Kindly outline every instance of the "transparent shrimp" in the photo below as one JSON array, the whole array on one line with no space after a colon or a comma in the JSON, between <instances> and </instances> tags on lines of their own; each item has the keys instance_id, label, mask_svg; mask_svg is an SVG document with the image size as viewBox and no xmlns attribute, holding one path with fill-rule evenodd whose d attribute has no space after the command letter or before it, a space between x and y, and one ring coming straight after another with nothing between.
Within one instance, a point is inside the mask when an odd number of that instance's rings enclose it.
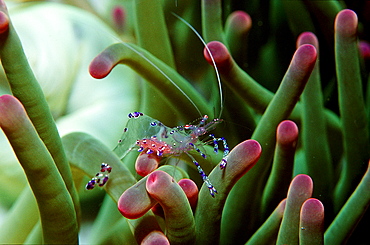
<instances>
[{"instance_id":1,"label":"transparent shrimp","mask_svg":"<svg viewBox=\"0 0 370 245\"><path fill-rule=\"evenodd\" d=\"M194 151L198 152L203 158L206 158L206 154L201 151L200 149L205 143L201 141L199 137L205 135L211 130L215 128L217 124L221 123L222 119L214 119L208 122L207 123L208 116L203 116L197 124L178 126L174 128L167 127L161 122L139 112L136 112L128 114L129 120L122 136L113 151L122 159L131 151L135 148L140 152L148 154L155 154L160 157L179 156L186 153L195 165L204 182L209 189L211 195L213 196L217 191L210 181L205 173L199 164L189 152ZM224 150L223 158L219 166L223 170L226 166L227 162L226 157L229 153L229 149L225 138L216 138L213 134L209 134L214 145L214 152L218 153L218 142L222 141Z\"/></svg>"},{"instance_id":2,"label":"transparent shrimp","mask_svg":"<svg viewBox=\"0 0 370 245\"><path fill-rule=\"evenodd\" d=\"M219 142L223 143L223 157L219 166L223 170L227 164L227 156L229 152L229 148L225 138L222 137L218 138L208 132L212 130L223 120L219 119L208 120L207 114L201 117L196 124L191 124L179 126L172 128L166 126L161 122L146 115L140 112L133 112L128 115L129 119L122 135L113 151L122 159L132 150L136 149L140 152L147 154L155 154L160 157L180 156L181 154L185 154L191 159L209 190L212 197L214 197L217 191L200 165L189 152L194 151L204 158L206 158L206 154L201 150L203 145L212 143L214 147L214 152L218 154ZM178 15L173 14L179 19L187 25L193 30L203 43L206 49L213 61L218 83L220 98L220 107L219 116L221 115L223 107L222 89L219 74L211 53L198 32L188 23ZM97 182L103 177L103 182L99 182L99 186L102 186L108 181L108 174L102 174L102 169L96 176L92 178L86 186L86 189L92 189ZM140 55L156 69L163 74L163 76L176 86L176 84L162 71L154 64L151 63L144 55L127 45L132 50ZM201 141L202 136L208 135L212 140L205 142ZM197 110L200 111L193 102L187 97ZM185 96L186 94L178 88Z\"/></svg>"}]
</instances>

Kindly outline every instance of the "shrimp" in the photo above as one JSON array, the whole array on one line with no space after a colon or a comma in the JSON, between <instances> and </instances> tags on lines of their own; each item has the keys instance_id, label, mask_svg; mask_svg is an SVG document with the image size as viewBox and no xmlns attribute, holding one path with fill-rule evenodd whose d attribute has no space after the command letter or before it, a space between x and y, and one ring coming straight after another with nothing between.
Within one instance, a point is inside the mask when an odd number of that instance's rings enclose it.
<instances>
[{"instance_id":1,"label":"shrimp","mask_svg":"<svg viewBox=\"0 0 370 245\"><path fill-rule=\"evenodd\" d=\"M206 134L211 130L215 128L217 124L221 123L222 119L214 119L207 123L208 118L207 114L201 118L198 124L191 124L180 126L173 128L168 127L159 121L146 116L139 112L129 113L129 118L135 118L141 121L139 124L148 126L148 131L140 131L144 134L142 139L136 141L136 146L139 152L143 152L147 154L156 154L157 156L164 157L173 155L178 156L184 153L192 160L203 180L209 189L212 198L217 191L208 178L204 171L196 160L189 152L194 150L200 154L204 159L207 156L199 149L204 143L198 138ZM225 138L216 138L213 134L209 134L214 145L214 152L218 154L218 142L221 141L224 149L223 158L219 166L222 170L225 168L227 163L226 156L228 155L229 151L228 145ZM124 133L116 148L113 151L123 158L131 149L127 150L126 139L130 137L128 128L127 127ZM132 132L136 134L138 132Z\"/></svg>"},{"instance_id":2,"label":"shrimp","mask_svg":"<svg viewBox=\"0 0 370 245\"><path fill-rule=\"evenodd\" d=\"M134 149L145 154L155 154L159 157L179 156L185 153L191 160L196 167L203 181L208 188L211 196L214 197L217 191L200 165L189 152L194 151L204 158L208 157L201 149L204 144L213 144L214 151L217 155L219 148L219 142L223 143L223 157L219 165L220 169L224 169L227 164L227 156L229 152L229 148L225 137L216 137L208 132L212 130L223 120L218 118L208 121L209 118L206 114L198 119L196 124L188 124L171 128L165 125L161 122L146 115L140 112L133 112L128 114L129 119L121 137L118 142L117 146L113 150L122 160L128 153ZM197 31L188 23L178 15L173 14L179 19L191 28L197 35L203 43L213 62L217 78L220 96L220 115L222 114L223 104L222 91L220 79L218 71L212 55L206 44ZM108 175L102 165L100 172L87 183L86 189L93 189L97 182L102 187L108 180ZM208 135L212 139L205 142L201 141L202 136ZM168 79L173 83L169 77L164 74L159 68L152 64L157 69Z\"/></svg>"}]
</instances>

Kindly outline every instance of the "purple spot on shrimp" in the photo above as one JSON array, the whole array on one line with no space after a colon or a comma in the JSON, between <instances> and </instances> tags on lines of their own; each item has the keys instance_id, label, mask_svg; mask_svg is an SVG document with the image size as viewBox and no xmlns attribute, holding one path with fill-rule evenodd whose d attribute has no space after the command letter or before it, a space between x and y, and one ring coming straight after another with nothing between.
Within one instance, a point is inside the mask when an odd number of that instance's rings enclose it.
<instances>
[{"instance_id":1,"label":"purple spot on shrimp","mask_svg":"<svg viewBox=\"0 0 370 245\"><path fill-rule=\"evenodd\" d=\"M220 166L219 164L221 170L225 168L227 164L227 160L226 159L222 159L221 164L220 162Z\"/></svg>"},{"instance_id":2,"label":"purple spot on shrimp","mask_svg":"<svg viewBox=\"0 0 370 245\"><path fill-rule=\"evenodd\" d=\"M104 186L107 182L108 180L108 176L105 176L102 181L103 182L99 184L100 187Z\"/></svg>"},{"instance_id":3,"label":"purple spot on shrimp","mask_svg":"<svg viewBox=\"0 0 370 245\"><path fill-rule=\"evenodd\" d=\"M90 190L94 188L95 186L95 182L96 184L95 180L91 180L86 184L85 189Z\"/></svg>"},{"instance_id":4,"label":"purple spot on shrimp","mask_svg":"<svg viewBox=\"0 0 370 245\"><path fill-rule=\"evenodd\" d=\"M132 112L134 113L129 113L128 116L130 118L138 118L139 116L143 116L143 113L139 112Z\"/></svg>"},{"instance_id":5,"label":"purple spot on shrimp","mask_svg":"<svg viewBox=\"0 0 370 245\"><path fill-rule=\"evenodd\" d=\"M215 195L216 194L218 193L216 189L212 186L211 186L209 187L208 187L211 195L214 199Z\"/></svg>"},{"instance_id":6,"label":"purple spot on shrimp","mask_svg":"<svg viewBox=\"0 0 370 245\"><path fill-rule=\"evenodd\" d=\"M112 169L112 167L106 163L102 163L101 168L101 172L106 172L110 173Z\"/></svg>"}]
</instances>

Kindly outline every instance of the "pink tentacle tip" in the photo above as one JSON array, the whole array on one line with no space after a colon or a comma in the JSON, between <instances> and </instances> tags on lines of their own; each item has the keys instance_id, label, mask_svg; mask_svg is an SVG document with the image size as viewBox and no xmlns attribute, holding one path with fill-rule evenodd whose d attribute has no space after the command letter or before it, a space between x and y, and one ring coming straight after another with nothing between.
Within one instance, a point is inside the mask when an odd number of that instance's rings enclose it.
<instances>
[{"instance_id":1,"label":"pink tentacle tip","mask_svg":"<svg viewBox=\"0 0 370 245\"><path fill-rule=\"evenodd\" d=\"M305 44L310 44L314 46L317 50L319 44L318 41L318 40L315 34L311 32L304 32L300 34L297 39L297 47L298 47Z\"/></svg>"},{"instance_id":2,"label":"pink tentacle tip","mask_svg":"<svg viewBox=\"0 0 370 245\"><path fill-rule=\"evenodd\" d=\"M249 14L243 11L237 10L239 11L234 11L234 12L230 14L229 19L232 26L233 30L243 33L243 32L247 32L251 29L252 25L252 20Z\"/></svg>"},{"instance_id":3,"label":"pink tentacle tip","mask_svg":"<svg viewBox=\"0 0 370 245\"><path fill-rule=\"evenodd\" d=\"M8 117L6 116L9 112L9 107L16 104L17 99L11 95L6 94L1 96L0 97L0 114L3 116L1 117L5 119Z\"/></svg>"},{"instance_id":4,"label":"pink tentacle tip","mask_svg":"<svg viewBox=\"0 0 370 245\"><path fill-rule=\"evenodd\" d=\"M7 14L1 11L0 12L0 34L1 34L7 31L9 27L9 19Z\"/></svg>"},{"instance_id":5,"label":"pink tentacle tip","mask_svg":"<svg viewBox=\"0 0 370 245\"><path fill-rule=\"evenodd\" d=\"M276 209L277 213L280 217L284 217L283 216L285 210L286 204L287 199L285 197L278 205Z\"/></svg>"},{"instance_id":6,"label":"pink tentacle tip","mask_svg":"<svg viewBox=\"0 0 370 245\"><path fill-rule=\"evenodd\" d=\"M315 236L320 236L322 240L323 239L324 231L324 207L322 203L318 199L312 198L308 198L302 205L300 212L300 232L301 234L306 233L306 235Z\"/></svg>"},{"instance_id":7,"label":"pink tentacle tip","mask_svg":"<svg viewBox=\"0 0 370 245\"><path fill-rule=\"evenodd\" d=\"M357 31L358 19L356 13L353 11L348 9L344 9L337 14L335 21L335 29L336 33L344 37L356 37Z\"/></svg>"},{"instance_id":8,"label":"pink tentacle tip","mask_svg":"<svg viewBox=\"0 0 370 245\"><path fill-rule=\"evenodd\" d=\"M231 56L228 50L224 44L220 42L216 41L211 42L207 44L208 49L204 48L203 54L206 60L209 64L213 65L213 60L216 64L216 65L220 71L230 68L231 62Z\"/></svg>"},{"instance_id":9,"label":"pink tentacle tip","mask_svg":"<svg viewBox=\"0 0 370 245\"><path fill-rule=\"evenodd\" d=\"M98 56L94 58L92 62L90 63L89 70L90 75L95 78L100 79L105 77L109 74L113 67L113 65L109 58L105 55L103 54L99 54Z\"/></svg>"},{"instance_id":10,"label":"pink tentacle tip","mask_svg":"<svg viewBox=\"0 0 370 245\"><path fill-rule=\"evenodd\" d=\"M7 94L0 96L0 104L4 104L4 105L12 101L12 100L16 100L16 98L14 96Z\"/></svg>"},{"instance_id":11,"label":"pink tentacle tip","mask_svg":"<svg viewBox=\"0 0 370 245\"><path fill-rule=\"evenodd\" d=\"M300 174L296 176L295 176L290 185L288 193L292 192L291 191L291 190L296 194L301 195L299 196L303 195L307 196L307 198L311 197L313 190L313 182L311 177L305 174Z\"/></svg>"},{"instance_id":12,"label":"pink tentacle tip","mask_svg":"<svg viewBox=\"0 0 370 245\"><path fill-rule=\"evenodd\" d=\"M298 128L296 124L292 121L288 120L284 120L278 125L277 132L277 142L282 145L290 146L296 142L298 138Z\"/></svg>"},{"instance_id":13,"label":"pink tentacle tip","mask_svg":"<svg viewBox=\"0 0 370 245\"><path fill-rule=\"evenodd\" d=\"M168 239L164 234L163 232L154 230L156 231L153 231L151 232L142 240L141 245L154 245L152 244L159 245L169 245L170 243Z\"/></svg>"},{"instance_id":14,"label":"pink tentacle tip","mask_svg":"<svg viewBox=\"0 0 370 245\"><path fill-rule=\"evenodd\" d=\"M300 80L307 81L316 62L317 56L317 51L315 47L313 45L309 44L305 44L300 46L299 46L294 54L293 58L290 65L289 72L289 76L291 76L291 80L295 81L296 80Z\"/></svg>"},{"instance_id":15,"label":"pink tentacle tip","mask_svg":"<svg viewBox=\"0 0 370 245\"><path fill-rule=\"evenodd\" d=\"M193 209L195 209L196 205L197 205L198 197L199 190L195 182L190 179L181 179L178 183L185 193L192 208Z\"/></svg>"},{"instance_id":16,"label":"pink tentacle tip","mask_svg":"<svg viewBox=\"0 0 370 245\"><path fill-rule=\"evenodd\" d=\"M244 141L236 146L231 152L228 157L228 162L236 162L240 161L245 162L249 166L248 170L249 169L257 162L262 152L262 150L261 145L256 141L251 139L249 140Z\"/></svg>"},{"instance_id":17,"label":"pink tentacle tip","mask_svg":"<svg viewBox=\"0 0 370 245\"><path fill-rule=\"evenodd\" d=\"M136 219L141 217L153 207L157 202L152 200L148 196L148 194L145 189L145 186L141 186L140 180L137 184L129 188L122 194L118 200L117 205L120 212L125 218L132 219Z\"/></svg>"},{"instance_id":18,"label":"pink tentacle tip","mask_svg":"<svg viewBox=\"0 0 370 245\"><path fill-rule=\"evenodd\" d=\"M359 41L359 47L360 53L363 58L363 59L368 60L370 59L370 43L366 41Z\"/></svg>"},{"instance_id":19,"label":"pink tentacle tip","mask_svg":"<svg viewBox=\"0 0 370 245\"><path fill-rule=\"evenodd\" d=\"M155 154L151 154L141 153L136 160L135 167L137 173L141 176L145 176L149 174L155 170L156 168L157 170L160 161L160 157Z\"/></svg>"},{"instance_id":20,"label":"pink tentacle tip","mask_svg":"<svg viewBox=\"0 0 370 245\"><path fill-rule=\"evenodd\" d=\"M130 207L132 206L130 205L135 205L135 203L133 202L128 202L124 195L125 193L119 198L118 203L118 209L122 215L126 218L131 219L135 219L140 217L137 212L133 212L134 209Z\"/></svg>"},{"instance_id":21,"label":"pink tentacle tip","mask_svg":"<svg viewBox=\"0 0 370 245\"><path fill-rule=\"evenodd\" d=\"M315 47L313 45L309 44L306 44L299 46L295 53L293 59L298 62L300 63L300 65L307 69L307 68L311 67L315 64L317 56L317 51Z\"/></svg>"},{"instance_id":22,"label":"pink tentacle tip","mask_svg":"<svg viewBox=\"0 0 370 245\"><path fill-rule=\"evenodd\" d=\"M172 182L173 184L173 179L170 175L163 171L162 171L159 170L154 172L149 175L147 180L146 185L147 190L151 195L156 196L161 195L163 191L165 191Z\"/></svg>"},{"instance_id":23,"label":"pink tentacle tip","mask_svg":"<svg viewBox=\"0 0 370 245\"><path fill-rule=\"evenodd\" d=\"M323 222L324 218L324 206L320 200L313 198L308 198L303 204L301 210L301 220L305 222L306 223L318 223Z\"/></svg>"},{"instance_id":24,"label":"pink tentacle tip","mask_svg":"<svg viewBox=\"0 0 370 245\"><path fill-rule=\"evenodd\" d=\"M242 142L233 148L227 158L228 163L228 167L220 171L226 171L226 174L231 177L235 182L240 178L252 168L256 164L260 157L262 152L262 146L256 141L251 139Z\"/></svg>"},{"instance_id":25,"label":"pink tentacle tip","mask_svg":"<svg viewBox=\"0 0 370 245\"><path fill-rule=\"evenodd\" d=\"M123 30L125 20L125 16L126 17L124 8L121 6L115 6L112 11L112 15L113 21L115 25L119 30Z\"/></svg>"},{"instance_id":26,"label":"pink tentacle tip","mask_svg":"<svg viewBox=\"0 0 370 245\"><path fill-rule=\"evenodd\" d=\"M11 95L6 94L1 96L0 97L0 127L5 131L10 132L14 132L20 128L18 127L23 127L24 125L24 120L27 116L27 115L23 106L19 100L15 97Z\"/></svg>"}]
</instances>

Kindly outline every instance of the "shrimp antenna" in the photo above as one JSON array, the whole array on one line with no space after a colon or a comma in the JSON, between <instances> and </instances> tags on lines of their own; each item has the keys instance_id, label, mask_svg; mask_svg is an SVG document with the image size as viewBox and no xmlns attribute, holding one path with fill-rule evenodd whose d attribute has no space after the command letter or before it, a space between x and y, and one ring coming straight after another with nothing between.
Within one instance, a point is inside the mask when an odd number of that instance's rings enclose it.
<instances>
[{"instance_id":1,"label":"shrimp antenna","mask_svg":"<svg viewBox=\"0 0 370 245\"><path fill-rule=\"evenodd\" d=\"M206 48L207 52L211 58L213 66L215 70L216 76L218 83L220 98L220 111L218 117L220 118L222 114L223 110L224 104L223 94L221 81L218 69L216 63L212 54L206 43L202 37L193 26L184 19L172 11L171 13L190 28L196 35L200 40L204 46ZM180 91L194 107L202 118L203 115L202 113L199 109L195 103L177 84L163 71L155 64L142 53L133 47L129 44L125 42L116 37L111 34L110 36L115 40L118 41L128 48L141 57L147 62L150 64L158 71Z\"/></svg>"},{"instance_id":2,"label":"shrimp antenna","mask_svg":"<svg viewBox=\"0 0 370 245\"><path fill-rule=\"evenodd\" d=\"M151 61L143 54L137 50L127 43L123 42L121 43L137 54L150 64L158 71L167 79L188 99L198 112L200 116L201 115L202 117L202 114L198 107L196 105L191 99L176 83L163 71L156 65Z\"/></svg>"},{"instance_id":3,"label":"shrimp antenna","mask_svg":"<svg viewBox=\"0 0 370 245\"><path fill-rule=\"evenodd\" d=\"M197 36L203 44L206 49L208 53L211 58L212 62L216 75L219 89L220 99L220 107L219 118L221 117L224 105L224 103L222 87L221 81L218 69L216 63L212 54L210 50L205 41L196 29L189 23L184 19L175 13L173 12L171 12L172 14L189 27Z\"/></svg>"}]
</instances>

